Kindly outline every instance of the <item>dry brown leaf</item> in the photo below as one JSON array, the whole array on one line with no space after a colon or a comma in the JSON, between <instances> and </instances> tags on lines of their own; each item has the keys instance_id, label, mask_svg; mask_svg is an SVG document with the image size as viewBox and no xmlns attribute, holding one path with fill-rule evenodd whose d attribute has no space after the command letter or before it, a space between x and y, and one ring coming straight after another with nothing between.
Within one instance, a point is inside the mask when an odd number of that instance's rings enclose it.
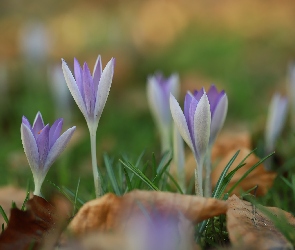
<instances>
[{"instance_id":1,"label":"dry brown leaf","mask_svg":"<svg viewBox=\"0 0 295 250\"><path fill-rule=\"evenodd\" d=\"M293 249L291 244L275 227L272 221L265 215L255 206L254 206L249 202L239 199L236 195L232 195L228 200L227 222L227 228L229 235L230 240L233 246L246 246L250 249L257 249L261 250L268 249ZM284 211L278 208L272 207L264 207L271 211L271 213L277 216L283 214L287 219L291 225L295 226L295 218L291 214Z\"/></svg>"},{"instance_id":2,"label":"dry brown leaf","mask_svg":"<svg viewBox=\"0 0 295 250\"><path fill-rule=\"evenodd\" d=\"M212 155L211 159L214 164L216 160L224 158L230 151L236 150L236 151L242 148L252 148L251 136L249 132L244 130L244 131L237 132L227 131L222 133L218 136L216 141L213 146L212 151Z\"/></svg>"},{"instance_id":3,"label":"dry brown leaf","mask_svg":"<svg viewBox=\"0 0 295 250\"><path fill-rule=\"evenodd\" d=\"M135 190L121 197L109 193L98 199L88 202L83 206L70 224L71 231L78 235L83 236L79 243L86 249L92 249L111 250L120 248L122 250L136 250L141 249L145 250L156 249L181 249L194 250L199 248L194 241L194 224L205 219L221 214L224 214L227 208L227 203L216 199L199 197L165 192L147 191L143 191ZM87 232L88 238L84 237Z\"/></svg>"},{"instance_id":4,"label":"dry brown leaf","mask_svg":"<svg viewBox=\"0 0 295 250\"><path fill-rule=\"evenodd\" d=\"M275 178L277 174L274 172L266 171L262 163L251 172L233 191L234 194L240 194L241 190L246 191L258 185L258 189L256 191L256 195L259 196L266 194L266 193L272 185ZM260 160L255 154L251 154L245 162L247 164L237 171L231 180L226 189L227 192L244 174L248 170L256 163ZM222 172L227 164L236 152L238 150L234 149L226 155L226 157L222 159L213 171L211 176L212 180L212 185L215 186ZM250 152L250 150L246 148L241 148L240 152L236 159L230 168L228 172L229 172L238 166L238 165Z\"/></svg>"},{"instance_id":5,"label":"dry brown leaf","mask_svg":"<svg viewBox=\"0 0 295 250\"><path fill-rule=\"evenodd\" d=\"M106 231L122 228L135 216L139 215L143 216L143 209L148 212L152 212L155 208L160 213L168 217L171 216L177 216L180 211L187 219L193 223L197 223L203 220L225 213L227 209L227 205L226 202L214 199L166 192L146 191L135 190L121 197L117 197L116 195L109 193L98 199L86 203L79 211L70 224L70 229L76 234L81 234L95 230Z\"/></svg>"},{"instance_id":6,"label":"dry brown leaf","mask_svg":"<svg viewBox=\"0 0 295 250\"><path fill-rule=\"evenodd\" d=\"M47 247L51 246L52 247L47 249L52 249L67 219L68 219L67 214L69 211L65 211L64 207L61 206L55 207L44 199L38 196L35 196L26 203L27 210L23 211L16 208L11 208L11 214L8 225L4 232L1 233L0 238L0 249L7 250L13 250L40 249L40 244L44 243Z\"/></svg>"},{"instance_id":7,"label":"dry brown leaf","mask_svg":"<svg viewBox=\"0 0 295 250\"><path fill-rule=\"evenodd\" d=\"M26 197L26 190L11 186L5 186L0 188L0 204L4 210L8 218L9 218L10 214L10 210L12 206L12 200L18 206L16 207L21 207ZM0 225L2 225L4 223L6 227L6 224L2 216L0 216Z\"/></svg>"}]
</instances>

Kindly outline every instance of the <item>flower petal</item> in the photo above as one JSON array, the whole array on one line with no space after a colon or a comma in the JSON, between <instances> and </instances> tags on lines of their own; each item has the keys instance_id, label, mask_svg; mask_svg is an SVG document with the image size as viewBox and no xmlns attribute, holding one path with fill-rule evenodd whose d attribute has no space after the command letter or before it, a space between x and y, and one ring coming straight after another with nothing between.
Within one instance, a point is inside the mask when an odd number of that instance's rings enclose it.
<instances>
[{"instance_id":1,"label":"flower petal","mask_svg":"<svg viewBox=\"0 0 295 250\"><path fill-rule=\"evenodd\" d=\"M197 101L200 101L201 98L205 92L204 88L203 88L199 91L197 91L195 90L193 95Z\"/></svg>"},{"instance_id":2,"label":"flower petal","mask_svg":"<svg viewBox=\"0 0 295 250\"><path fill-rule=\"evenodd\" d=\"M276 93L273 97L271 101L271 103L269 107L268 116L265 133L266 142L266 146L268 151L271 151L275 149L275 144L278 137L282 131L286 118L288 105L288 101L287 98L281 96L280 94Z\"/></svg>"},{"instance_id":3,"label":"flower petal","mask_svg":"<svg viewBox=\"0 0 295 250\"><path fill-rule=\"evenodd\" d=\"M147 89L147 93L148 103L155 120L156 120L157 125L161 126L170 125L171 117L170 111L169 109L165 111L165 105L160 84L157 82L156 77L153 77L153 76L148 78ZM169 103L167 103L167 107L169 108ZM168 120L167 118L168 115Z\"/></svg>"},{"instance_id":4,"label":"flower petal","mask_svg":"<svg viewBox=\"0 0 295 250\"><path fill-rule=\"evenodd\" d=\"M38 133L44 128L44 122L41 114L39 110L38 112L33 123L32 130L35 137L36 138L38 137Z\"/></svg>"},{"instance_id":5,"label":"flower petal","mask_svg":"<svg viewBox=\"0 0 295 250\"><path fill-rule=\"evenodd\" d=\"M39 133L36 140L37 145L39 154L39 167L43 167L47 157L49 149L49 133L50 127L48 123Z\"/></svg>"},{"instance_id":6,"label":"flower petal","mask_svg":"<svg viewBox=\"0 0 295 250\"><path fill-rule=\"evenodd\" d=\"M96 100L94 114L95 124L98 124L100 118L105 105L106 101L108 97L112 81L114 70L115 59L113 57L108 63L104 69L101 76L98 87L96 95Z\"/></svg>"},{"instance_id":7,"label":"flower petal","mask_svg":"<svg viewBox=\"0 0 295 250\"><path fill-rule=\"evenodd\" d=\"M188 145L195 154L195 151L190 134L188 127L187 122L183 113L177 101L173 95L171 93L170 95L170 108L174 122L177 127L179 131L179 132L184 140Z\"/></svg>"},{"instance_id":8,"label":"flower petal","mask_svg":"<svg viewBox=\"0 0 295 250\"><path fill-rule=\"evenodd\" d=\"M39 171L39 154L37 144L34 136L31 130L26 124L22 123L21 126L21 137L24 150L33 174Z\"/></svg>"},{"instance_id":9,"label":"flower petal","mask_svg":"<svg viewBox=\"0 0 295 250\"><path fill-rule=\"evenodd\" d=\"M212 117L210 133L210 139L209 143L211 146L214 142L219 132L223 125L227 114L228 104L228 99L226 94L224 94L219 101L216 107L215 106L215 111Z\"/></svg>"},{"instance_id":10,"label":"flower petal","mask_svg":"<svg viewBox=\"0 0 295 250\"><path fill-rule=\"evenodd\" d=\"M32 130L31 124L30 123L28 119L24 116L22 118L22 123Z\"/></svg>"},{"instance_id":11,"label":"flower petal","mask_svg":"<svg viewBox=\"0 0 295 250\"><path fill-rule=\"evenodd\" d=\"M88 66L87 63L84 63L83 68L83 87L84 91L86 108L89 116L93 119L93 114L95 102L95 96L93 83L93 79L92 77Z\"/></svg>"},{"instance_id":12,"label":"flower petal","mask_svg":"<svg viewBox=\"0 0 295 250\"><path fill-rule=\"evenodd\" d=\"M171 93L174 97L178 98L179 94L179 75L175 73L176 74L172 74L168 80L168 85L169 83L168 89L170 89L170 93L169 94Z\"/></svg>"},{"instance_id":13,"label":"flower petal","mask_svg":"<svg viewBox=\"0 0 295 250\"><path fill-rule=\"evenodd\" d=\"M76 103L84 116L86 120L88 120L88 116L85 104L83 98L79 89L74 78L65 61L62 58L62 67L65 79L68 87Z\"/></svg>"},{"instance_id":14,"label":"flower petal","mask_svg":"<svg viewBox=\"0 0 295 250\"><path fill-rule=\"evenodd\" d=\"M94 93L97 93L97 90L100 79L101 78L102 70L101 56L99 55L96 61L93 72L93 77L94 89Z\"/></svg>"},{"instance_id":15,"label":"flower petal","mask_svg":"<svg viewBox=\"0 0 295 250\"><path fill-rule=\"evenodd\" d=\"M63 119L61 118L59 119L57 119L51 127L49 133L49 150L52 147L55 142L59 137L62 129L63 123Z\"/></svg>"},{"instance_id":16,"label":"flower petal","mask_svg":"<svg viewBox=\"0 0 295 250\"><path fill-rule=\"evenodd\" d=\"M75 126L71 128L70 128L61 135L56 141L53 145L48 154L47 159L44 166L44 173L47 173L49 169L49 168L57 158L62 152L65 148L72 136L76 128Z\"/></svg>"},{"instance_id":17,"label":"flower petal","mask_svg":"<svg viewBox=\"0 0 295 250\"><path fill-rule=\"evenodd\" d=\"M202 166L203 164L204 157L206 153L208 146L210 134L210 129L211 119L210 106L208 98L205 92L204 93L199 102L195 111L194 118L194 130L195 144L197 155L198 166Z\"/></svg>"},{"instance_id":18,"label":"flower petal","mask_svg":"<svg viewBox=\"0 0 295 250\"><path fill-rule=\"evenodd\" d=\"M74 59L74 72L76 83L80 92L81 95L84 101L85 101L83 86L82 73L82 69L77 59L75 57Z\"/></svg>"},{"instance_id":19,"label":"flower petal","mask_svg":"<svg viewBox=\"0 0 295 250\"><path fill-rule=\"evenodd\" d=\"M217 104L218 104L220 98L223 96L224 92L219 94L217 89L215 85L212 84L210 88L207 93L207 94L209 101L210 105L211 117L213 117L214 112Z\"/></svg>"}]
</instances>

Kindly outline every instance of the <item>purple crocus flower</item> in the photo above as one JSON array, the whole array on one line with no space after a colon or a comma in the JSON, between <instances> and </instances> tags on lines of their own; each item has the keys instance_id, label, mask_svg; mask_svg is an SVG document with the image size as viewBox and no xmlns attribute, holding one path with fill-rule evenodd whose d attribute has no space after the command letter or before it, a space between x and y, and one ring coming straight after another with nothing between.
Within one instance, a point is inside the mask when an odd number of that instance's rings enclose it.
<instances>
[{"instance_id":1,"label":"purple crocus flower","mask_svg":"<svg viewBox=\"0 0 295 250\"><path fill-rule=\"evenodd\" d=\"M196 194L203 196L202 179L202 171L205 157L208 146L210 134L211 115L210 110L210 106L208 98L206 93L203 88L203 90L193 95L189 92L185 95L184 110L184 114L175 98L171 93L170 98L170 107L173 119L181 135L193 152L197 162L198 168L195 174Z\"/></svg>"},{"instance_id":2,"label":"purple crocus flower","mask_svg":"<svg viewBox=\"0 0 295 250\"><path fill-rule=\"evenodd\" d=\"M94 178L96 197L100 197L103 192L99 173L97 168L96 149L96 135L98 124L108 96L112 82L114 70L115 58L111 59L103 70L102 69L101 57L98 55L94 68L92 76L88 66L85 62L82 69L78 61L74 58L74 71L75 79L73 76L65 61L62 59L62 68L67 85L74 99L85 118L89 129L90 135L91 145L92 165Z\"/></svg>"},{"instance_id":3,"label":"purple crocus flower","mask_svg":"<svg viewBox=\"0 0 295 250\"><path fill-rule=\"evenodd\" d=\"M103 71L102 70L101 56L98 56L92 75L86 62L84 64L82 69L77 59L74 59L74 71L75 79L73 76L65 61L62 59L62 67L65 79L69 89L74 99L85 118L88 126L90 130L96 130L109 93L112 81L114 69L115 60L113 57L107 64Z\"/></svg>"},{"instance_id":4,"label":"purple crocus flower","mask_svg":"<svg viewBox=\"0 0 295 250\"><path fill-rule=\"evenodd\" d=\"M32 127L28 120L24 115L22 119L21 130L21 136L23 147L33 174L35 186L34 194L40 196L41 196L41 186L50 167L57 158L65 148L72 136L76 128L75 126L70 128L61 135L60 136L61 132L63 123L63 119L57 119L50 128L50 124L44 125L42 116L40 112L38 112L35 118L34 122Z\"/></svg>"},{"instance_id":5,"label":"purple crocus flower","mask_svg":"<svg viewBox=\"0 0 295 250\"><path fill-rule=\"evenodd\" d=\"M153 116L161 135L162 151L163 153L171 148L170 142L171 132L171 127L172 119L169 105L169 101L170 93L177 97L179 89L179 79L177 74L172 74L169 78L164 78L160 72L148 78L147 88L147 92L148 102Z\"/></svg>"},{"instance_id":6,"label":"purple crocus flower","mask_svg":"<svg viewBox=\"0 0 295 250\"><path fill-rule=\"evenodd\" d=\"M224 123L226 117L228 106L228 99L226 94L224 90L218 92L217 88L212 84L207 93L208 98L210 106L211 119L210 134L209 144L207 154L205 158L206 175L205 180L205 191L204 193L206 197L211 197L211 153L213 144L218 134ZM193 94L197 101L199 101L201 97L204 93L204 88L199 91L194 91L194 94Z\"/></svg>"}]
</instances>

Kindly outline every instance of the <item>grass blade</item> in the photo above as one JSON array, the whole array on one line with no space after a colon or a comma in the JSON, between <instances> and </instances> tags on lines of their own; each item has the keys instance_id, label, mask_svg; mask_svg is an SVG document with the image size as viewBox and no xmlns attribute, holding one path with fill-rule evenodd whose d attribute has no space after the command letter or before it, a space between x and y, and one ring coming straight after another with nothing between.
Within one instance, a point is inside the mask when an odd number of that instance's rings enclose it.
<instances>
[{"instance_id":1,"label":"grass blade","mask_svg":"<svg viewBox=\"0 0 295 250\"><path fill-rule=\"evenodd\" d=\"M259 161L255 164L248 170L246 172L231 188L228 192L230 194L239 183L247 177L250 173L251 172L263 162L274 154L274 152L270 154Z\"/></svg>"},{"instance_id":2,"label":"grass blade","mask_svg":"<svg viewBox=\"0 0 295 250\"><path fill-rule=\"evenodd\" d=\"M80 182L80 178L79 178L76 190L74 198L74 205L73 214L74 212L73 216L75 214L77 207L76 208L77 201L78 193Z\"/></svg>"},{"instance_id":3,"label":"grass blade","mask_svg":"<svg viewBox=\"0 0 295 250\"><path fill-rule=\"evenodd\" d=\"M184 194L181 188L173 176L168 172L164 173L167 174L167 175L170 179L172 182L176 187L180 194Z\"/></svg>"},{"instance_id":4,"label":"grass blade","mask_svg":"<svg viewBox=\"0 0 295 250\"><path fill-rule=\"evenodd\" d=\"M112 165L110 162L110 160L108 156L106 155L108 154L104 154L103 156L107 172L111 182L113 190L114 191L116 195L121 196L122 194L121 192L117 181L113 170Z\"/></svg>"},{"instance_id":5,"label":"grass blade","mask_svg":"<svg viewBox=\"0 0 295 250\"><path fill-rule=\"evenodd\" d=\"M226 166L221 174L221 176L219 178L215 188L212 195L215 199L216 198L218 193L219 193L219 191L222 186L223 181L226 175L228 170L231 166L237 157L240 151L241 150L238 150L231 159Z\"/></svg>"},{"instance_id":6,"label":"grass blade","mask_svg":"<svg viewBox=\"0 0 295 250\"><path fill-rule=\"evenodd\" d=\"M8 223L9 221L7 216L3 208L2 207L1 205L0 207L0 212L3 218L8 225Z\"/></svg>"},{"instance_id":7,"label":"grass blade","mask_svg":"<svg viewBox=\"0 0 295 250\"><path fill-rule=\"evenodd\" d=\"M125 193L127 193L129 191L133 190L132 185L130 180L129 175L126 168L124 166L123 169L125 176L127 184L127 189L126 187Z\"/></svg>"},{"instance_id":8,"label":"grass blade","mask_svg":"<svg viewBox=\"0 0 295 250\"><path fill-rule=\"evenodd\" d=\"M159 191L159 189L153 184L155 183L151 183L153 182L149 180L141 170L135 167L129 162L126 163L124 162L120 159L120 162L127 168L140 178L143 182L149 186L152 190Z\"/></svg>"}]
</instances>

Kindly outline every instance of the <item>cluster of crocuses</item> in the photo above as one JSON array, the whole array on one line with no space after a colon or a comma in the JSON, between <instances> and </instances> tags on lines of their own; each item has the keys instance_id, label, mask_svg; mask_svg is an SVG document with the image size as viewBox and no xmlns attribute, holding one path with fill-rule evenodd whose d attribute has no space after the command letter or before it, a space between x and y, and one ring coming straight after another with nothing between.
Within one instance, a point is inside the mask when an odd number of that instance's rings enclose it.
<instances>
[{"instance_id":1,"label":"cluster of crocuses","mask_svg":"<svg viewBox=\"0 0 295 250\"><path fill-rule=\"evenodd\" d=\"M161 145L169 144L169 131L171 128L171 113L177 130L174 132L174 158L176 158L176 165L182 164L178 169L178 174L181 174L181 169L184 165L184 159L183 147L178 135L178 131L193 153L197 163L197 167L195 171L195 191L197 195L203 196L203 173L204 161L206 168L205 196L211 196L211 183L210 179L211 173L211 166L210 159L212 146L219 132L223 125L227 113L228 103L227 94L223 91L219 92L213 84L206 94L204 87L199 91L194 91L194 93L188 92L185 97L184 106L184 113L181 109L175 97L178 93L178 78L175 74L165 80L161 75L157 74L149 78L148 83L148 97L151 108L160 131L162 140L166 140ZM169 149L169 146L161 148ZM182 175L181 181L185 180ZM181 186L185 186L182 182Z\"/></svg>"},{"instance_id":2,"label":"cluster of crocuses","mask_svg":"<svg viewBox=\"0 0 295 250\"><path fill-rule=\"evenodd\" d=\"M96 149L96 133L99 121L109 93L113 76L115 59L114 61L113 57L102 71L101 57L98 56L92 75L87 64L84 62L83 69L75 58L74 61L74 78L65 61L62 59L62 68L67 85L74 99L85 118L90 132L92 163L96 196L100 197L103 193L99 173L97 168ZM23 117L21 127L21 136L24 149L26 155L33 174L35 186L34 194L41 197L41 186L50 167L56 159L65 148L72 136L76 127L70 128L61 135L63 119L56 120L50 128L49 123L45 126L40 112L38 112L32 126L26 117Z\"/></svg>"},{"instance_id":3,"label":"cluster of crocuses","mask_svg":"<svg viewBox=\"0 0 295 250\"><path fill-rule=\"evenodd\" d=\"M195 184L196 194L203 196L203 165L206 160L206 181L205 192L206 196L211 196L211 190L210 176L211 172L210 154L213 143L224 122L226 116L228 103L227 96L224 91L218 92L213 84L207 93L202 89L193 93L188 92L185 97L184 108L184 114L174 96L178 96L179 88L179 83L178 76L175 74L165 80L161 74L157 74L148 78L148 98L151 109L161 134L162 148L162 152L166 151L170 149L170 136L172 128L172 123L171 112L175 124L174 129L174 159L180 167L178 172L183 172L184 161L183 144L180 135L192 150L196 159L197 164L197 168L195 172ZM95 64L92 75L86 62L82 68L78 61L74 58L74 77L64 60L62 60L62 68L67 85L74 99L85 118L90 133L92 164L96 196L99 197L104 193L101 184L101 179L97 168L96 149L96 133L99 121L109 93L113 76L115 60L112 58L103 70L100 55ZM75 127L70 128L60 136L63 122L63 119L58 119L50 128L49 124L45 126L40 112L39 111L32 126L26 117L23 117L21 128L22 141L27 158L33 174L35 185L34 195L41 195L41 186L50 167L59 155L64 149L75 131Z\"/></svg>"}]
</instances>

